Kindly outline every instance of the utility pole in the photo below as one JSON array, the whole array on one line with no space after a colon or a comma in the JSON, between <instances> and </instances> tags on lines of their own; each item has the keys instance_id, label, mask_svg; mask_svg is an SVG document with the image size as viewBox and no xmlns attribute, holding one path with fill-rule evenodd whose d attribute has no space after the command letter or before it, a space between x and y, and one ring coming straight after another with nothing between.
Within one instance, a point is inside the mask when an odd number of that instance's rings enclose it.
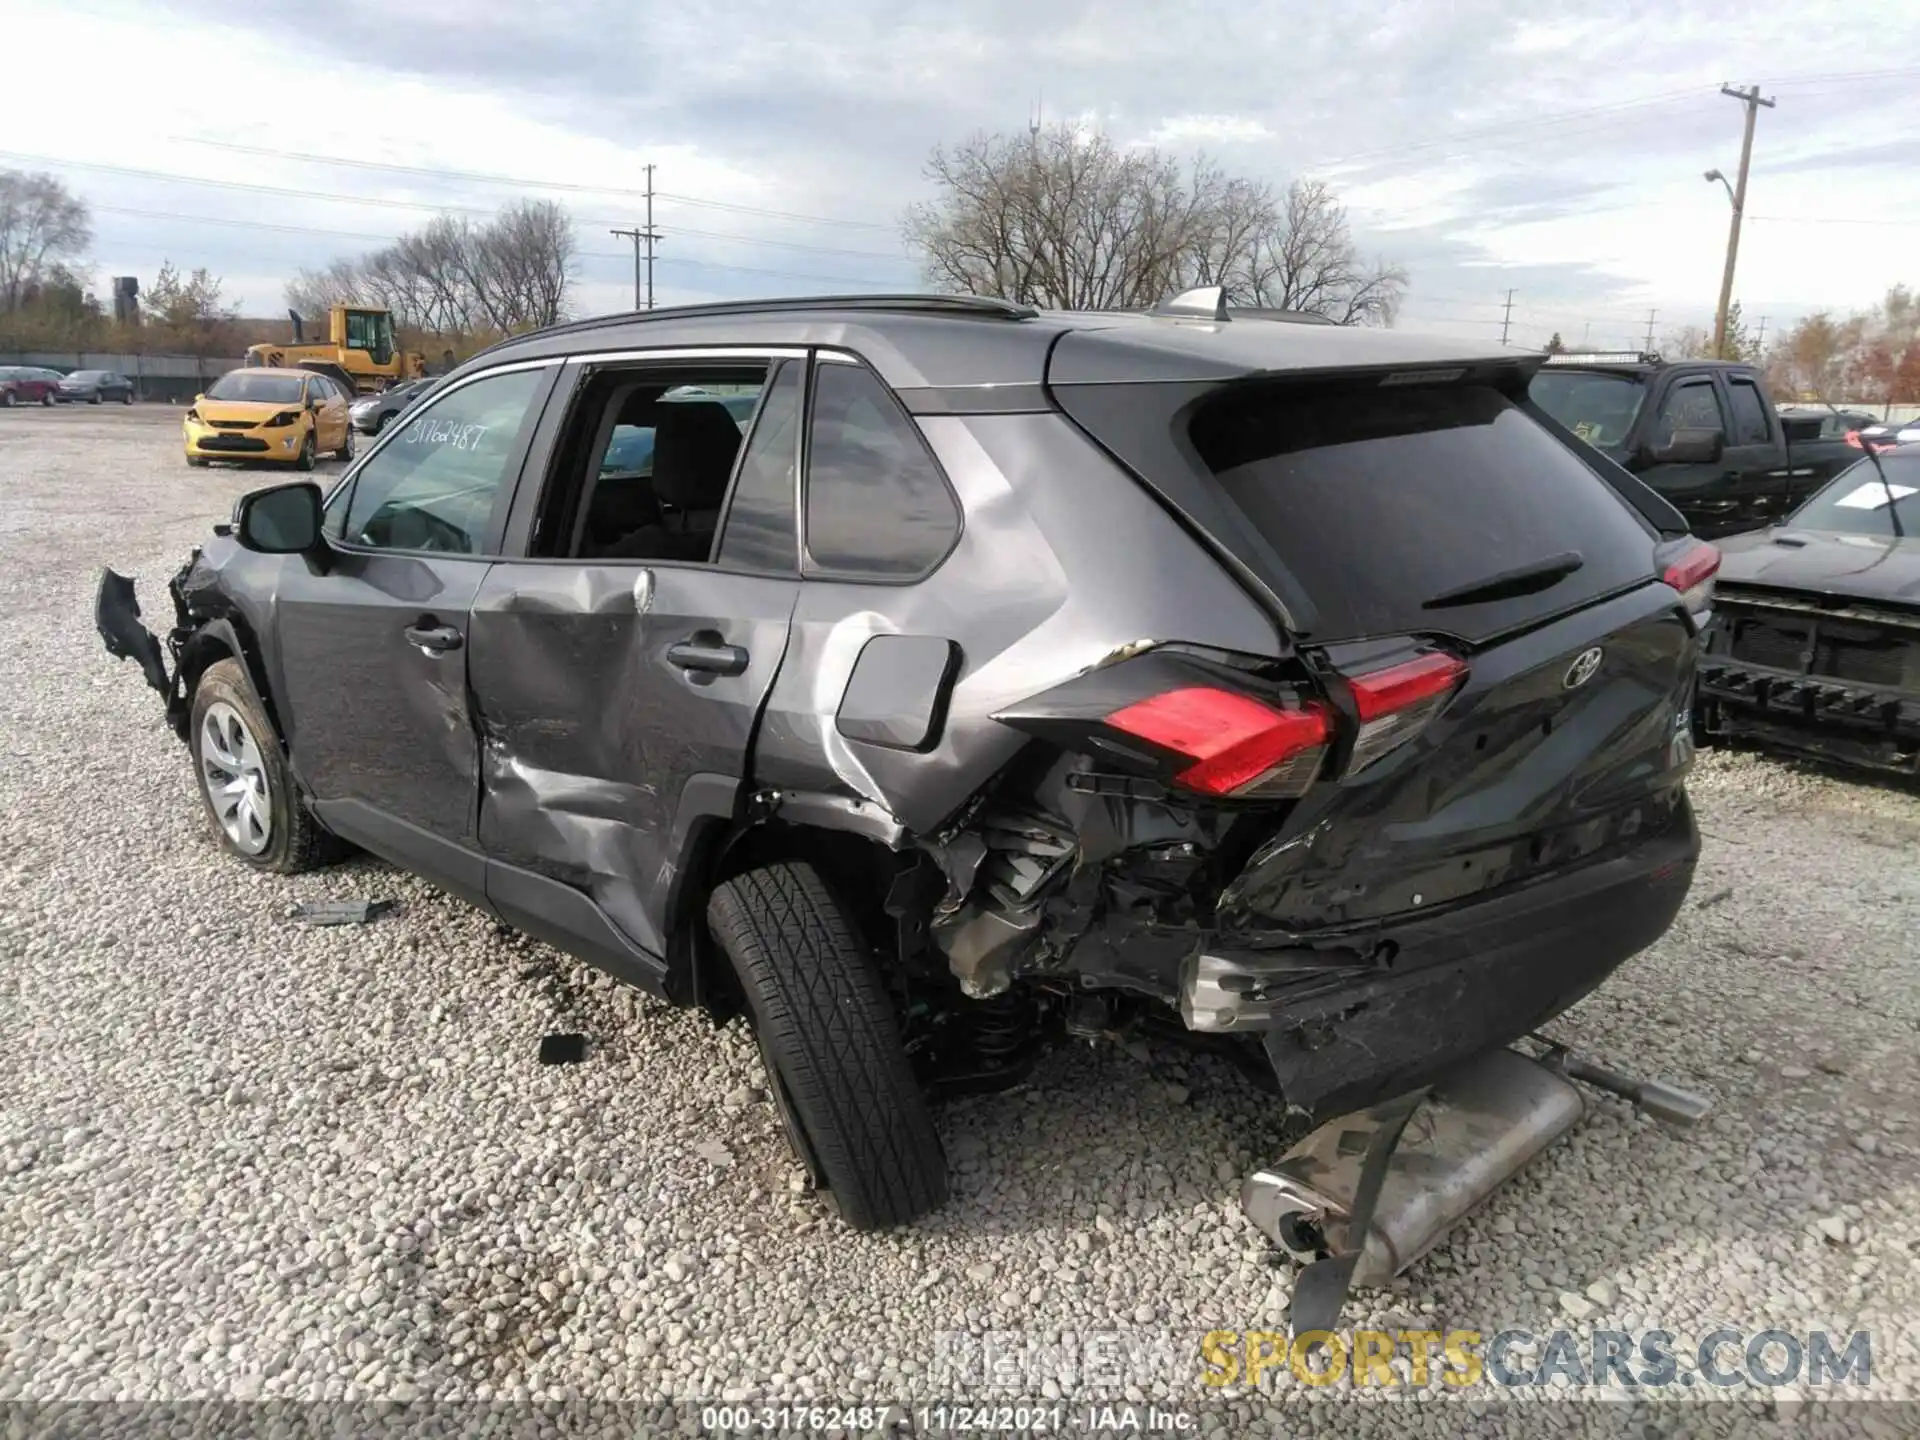
<instances>
[{"instance_id":1,"label":"utility pole","mask_svg":"<svg viewBox=\"0 0 1920 1440\"><path fill-rule=\"evenodd\" d=\"M1650 308L1644 345L1643 352L1651 353L1653 349L1653 337L1655 321L1657 314L1657 309Z\"/></svg>"},{"instance_id":2,"label":"utility pole","mask_svg":"<svg viewBox=\"0 0 1920 1440\"><path fill-rule=\"evenodd\" d=\"M1732 293L1757 112L1761 105L1772 109L1777 102L1772 98L1762 99L1757 84L1743 90L1723 85L1720 93L1742 101L1745 112L1743 140L1736 184L1732 194L1732 214L1723 277L1715 323L1714 350L1716 358L1725 358L1726 328Z\"/></svg>"},{"instance_id":3,"label":"utility pole","mask_svg":"<svg viewBox=\"0 0 1920 1440\"><path fill-rule=\"evenodd\" d=\"M1515 291L1512 287L1507 290L1503 316L1501 342L1504 347L1508 342L1508 337L1513 299Z\"/></svg>"},{"instance_id":4,"label":"utility pole","mask_svg":"<svg viewBox=\"0 0 1920 1440\"><path fill-rule=\"evenodd\" d=\"M649 163L644 168L646 176L646 219L644 227L611 229L611 235L632 240L634 250L634 308L651 310L654 306L653 268L655 256L654 247L660 236L653 226L653 164ZM643 299L643 241L645 246L644 255L644 304Z\"/></svg>"},{"instance_id":5,"label":"utility pole","mask_svg":"<svg viewBox=\"0 0 1920 1440\"><path fill-rule=\"evenodd\" d=\"M1763 316L1759 319L1755 345L1756 350L1764 353L1764 343L1767 324L1767 317Z\"/></svg>"}]
</instances>

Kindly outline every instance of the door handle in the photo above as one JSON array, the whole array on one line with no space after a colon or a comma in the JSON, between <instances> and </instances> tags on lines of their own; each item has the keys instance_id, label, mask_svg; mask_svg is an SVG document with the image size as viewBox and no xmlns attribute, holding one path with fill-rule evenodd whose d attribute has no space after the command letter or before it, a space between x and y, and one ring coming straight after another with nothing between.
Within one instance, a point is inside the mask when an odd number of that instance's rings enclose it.
<instances>
[{"instance_id":1,"label":"door handle","mask_svg":"<svg viewBox=\"0 0 1920 1440\"><path fill-rule=\"evenodd\" d=\"M748 668L749 652L741 647L720 642L717 637L710 641L694 637L670 645L665 653L669 662L686 671L707 673L724 676L738 676Z\"/></svg>"},{"instance_id":2,"label":"door handle","mask_svg":"<svg viewBox=\"0 0 1920 1440\"><path fill-rule=\"evenodd\" d=\"M424 618L423 623L407 627L403 632L405 639L413 646L429 656L436 656L459 649L464 644L464 638L460 631L453 627L434 623Z\"/></svg>"}]
</instances>

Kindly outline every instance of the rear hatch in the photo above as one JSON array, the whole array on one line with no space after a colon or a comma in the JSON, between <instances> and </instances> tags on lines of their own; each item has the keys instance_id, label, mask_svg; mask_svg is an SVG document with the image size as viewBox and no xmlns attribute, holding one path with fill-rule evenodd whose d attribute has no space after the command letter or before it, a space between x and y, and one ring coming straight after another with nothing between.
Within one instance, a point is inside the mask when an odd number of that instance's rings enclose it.
<instances>
[{"instance_id":1,"label":"rear hatch","mask_svg":"<svg viewBox=\"0 0 1920 1440\"><path fill-rule=\"evenodd\" d=\"M1578 455L1525 412L1522 369L1465 365L1411 371L1363 370L1299 380L1262 376L1217 383L1054 384L1061 407L1214 545L1223 560L1272 603L1297 652L1290 658L1298 704L1327 714L1324 751L1286 803L1247 815L1257 832L1216 905L1223 927L1324 931L1444 908L1597 859L1666 829L1674 820L1691 751L1687 716L1696 630L1666 572L1658 535ZM1231 799L1275 796L1271 781Z\"/></svg>"}]
</instances>

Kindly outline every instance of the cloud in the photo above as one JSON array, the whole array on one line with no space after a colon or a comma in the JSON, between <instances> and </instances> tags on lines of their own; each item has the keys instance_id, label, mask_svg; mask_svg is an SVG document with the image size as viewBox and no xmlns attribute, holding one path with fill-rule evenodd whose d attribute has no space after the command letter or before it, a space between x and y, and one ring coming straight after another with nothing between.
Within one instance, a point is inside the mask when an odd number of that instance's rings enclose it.
<instances>
[{"instance_id":1,"label":"cloud","mask_svg":"<svg viewBox=\"0 0 1920 1440\"><path fill-rule=\"evenodd\" d=\"M1146 137L1149 144L1162 147L1183 150L1222 144L1248 143L1272 139L1274 134L1264 121L1254 117L1219 114L1191 114L1164 119Z\"/></svg>"},{"instance_id":2,"label":"cloud","mask_svg":"<svg viewBox=\"0 0 1920 1440\"><path fill-rule=\"evenodd\" d=\"M1234 169L1274 182L1325 175L1345 196L1361 240L1412 271L1415 296L1487 294L1472 323L1487 323L1509 284L1547 304L1615 311L1711 302L1725 226L1725 198L1699 172L1738 159L1739 107L1717 93L1721 81L1760 78L1781 101L1762 116L1754 174L1768 214L1823 214L1873 185L1880 218L1920 221L1920 201L1886 191L1897 136L1920 127L1920 90L1898 77L1862 80L1857 35L1873 35L1875 56L1902 56L1920 44L1920 17L1899 0L1844 0L1811 25L1802 6L1757 3L1732 22L1718 0L1651 0L1566 14L1516 0L1370 0L1325 8L1262 0L1194 0L1175 9L1140 0L844 0L829 7L740 0L722 8L582 0L545 8L494 0L329 0L322 22L300 30L301 82L327 98L289 119L285 19L266 9L209 13L191 0L103 0L84 8L24 4L0 22L28 52L88 54L92 86L119 99L111 111L74 104L58 66L10 73L10 110L64 118L11 144L77 159L356 197L302 200L78 170L68 175L98 206L99 260L150 275L162 251L187 264L196 249L246 276L248 309L272 314L279 298L256 280L425 221L435 203L489 210L516 193L514 185L223 152L177 142L179 136L588 187L548 191L579 218L585 305L629 301L632 254L605 231L640 218L644 163L655 163L663 298L917 284L897 228L905 206L926 196L929 150L981 130L1021 130L1035 110L1098 125L1122 143L1215 151ZM1742 295L1807 295L1811 275L1840 309L1912 275L1912 229L1775 225L1742 248ZM181 85L217 53L218 79ZM103 207L189 217L165 224Z\"/></svg>"}]
</instances>

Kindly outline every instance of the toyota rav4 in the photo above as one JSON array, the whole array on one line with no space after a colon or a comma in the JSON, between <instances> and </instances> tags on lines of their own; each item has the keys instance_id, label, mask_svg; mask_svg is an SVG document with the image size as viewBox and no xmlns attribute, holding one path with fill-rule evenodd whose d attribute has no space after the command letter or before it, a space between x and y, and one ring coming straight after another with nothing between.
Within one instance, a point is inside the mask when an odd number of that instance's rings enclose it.
<instances>
[{"instance_id":1,"label":"toyota rav4","mask_svg":"<svg viewBox=\"0 0 1920 1440\"><path fill-rule=\"evenodd\" d=\"M719 305L597 319L515 338L465 363L323 494L308 482L252 492L171 582L175 619L164 643L141 626L130 580L104 575L96 618L110 651L138 660L187 746L214 836L241 864L291 873L350 841L667 1000L748 1019L797 1154L853 1226L898 1224L943 1202L948 1178L928 1095L1018 1078L1044 1036L1154 1025L1248 1060L1299 1116L1332 1117L1408 1091L1554 1017L1667 929L1684 899L1699 845L1685 794L1697 636L1717 558L1658 497L1528 399L1537 358L1471 342L1234 314L1215 294L1191 293L1151 314L1065 314L964 297L866 297Z\"/></svg>"}]
</instances>

